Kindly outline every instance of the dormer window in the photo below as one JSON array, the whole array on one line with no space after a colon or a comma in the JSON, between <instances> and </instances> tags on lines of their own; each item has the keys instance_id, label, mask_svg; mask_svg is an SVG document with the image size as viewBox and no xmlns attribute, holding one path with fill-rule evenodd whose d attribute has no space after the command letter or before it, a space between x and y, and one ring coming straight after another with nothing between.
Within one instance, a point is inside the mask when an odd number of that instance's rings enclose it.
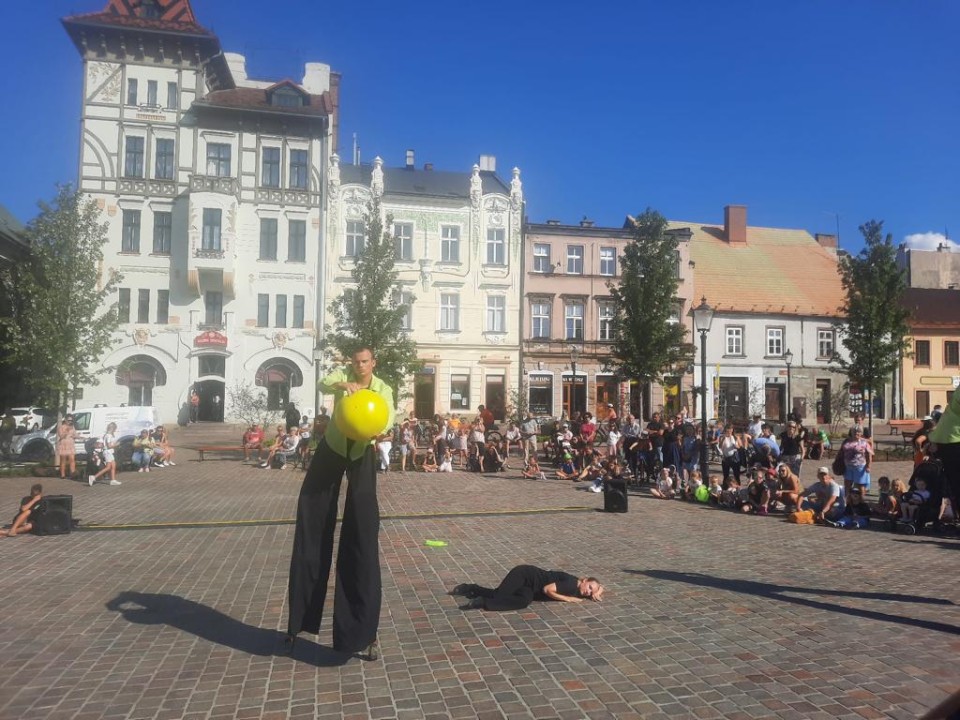
<instances>
[{"instance_id":1,"label":"dormer window","mask_svg":"<svg viewBox=\"0 0 960 720\"><path fill-rule=\"evenodd\" d=\"M281 88L276 90L272 93L270 105L282 107L299 107L303 106L303 98L301 94L291 88Z\"/></svg>"},{"instance_id":2,"label":"dormer window","mask_svg":"<svg viewBox=\"0 0 960 720\"><path fill-rule=\"evenodd\" d=\"M138 9L138 14L141 18L152 19L159 19L161 16L161 12L156 0L142 0Z\"/></svg>"}]
</instances>

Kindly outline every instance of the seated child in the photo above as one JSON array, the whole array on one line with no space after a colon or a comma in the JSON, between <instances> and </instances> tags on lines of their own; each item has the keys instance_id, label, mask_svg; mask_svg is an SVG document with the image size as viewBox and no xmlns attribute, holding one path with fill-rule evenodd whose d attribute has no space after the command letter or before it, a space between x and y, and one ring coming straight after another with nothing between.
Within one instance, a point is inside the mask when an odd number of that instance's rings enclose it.
<instances>
[{"instance_id":1,"label":"seated child","mask_svg":"<svg viewBox=\"0 0 960 720\"><path fill-rule=\"evenodd\" d=\"M574 468L573 457L569 443L563 449L560 465L556 472L558 479L576 479L579 474Z\"/></svg>"},{"instance_id":2,"label":"seated child","mask_svg":"<svg viewBox=\"0 0 960 720\"><path fill-rule=\"evenodd\" d=\"M428 450L422 462L421 469L425 472L431 473L439 471L439 467L436 461L434 450L432 448Z\"/></svg>"},{"instance_id":3,"label":"seated child","mask_svg":"<svg viewBox=\"0 0 960 720\"><path fill-rule=\"evenodd\" d=\"M673 469L671 465L662 469L654 487L650 491L652 496L662 499L672 499L675 495L673 487L674 480L671 472Z\"/></svg>"},{"instance_id":4,"label":"seated child","mask_svg":"<svg viewBox=\"0 0 960 720\"><path fill-rule=\"evenodd\" d=\"M452 472L452 453L451 448L447 447L444 452L441 462L438 469L439 472Z\"/></svg>"},{"instance_id":5,"label":"seated child","mask_svg":"<svg viewBox=\"0 0 960 720\"><path fill-rule=\"evenodd\" d=\"M29 521L31 514L36 506L42 499L42 485L36 484L31 487L30 496L22 498L19 509L10 528L8 529L0 529L0 537L6 536L11 537L21 534L30 532L33 528L33 524Z\"/></svg>"},{"instance_id":6,"label":"seated child","mask_svg":"<svg viewBox=\"0 0 960 720\"><path fill-rule=\"evenodd\" d=\"M724 491L722 487L722 478L718 475L711 475L709 479L709 485L708 489L709 493L709 500L712 505L720 505L722 501Z\"/></svg>"},{"instance_id":7,"label":"seated child","mask_svg":"<svg viewBox=\"0 0 960 720\"><path fill-rule=\"evenodd\" d=\"M740 503L740 508L743 513L755 513L759 515L768 515L767 504L763 498L769 497L769 491L765 482L765 471L761 468L755 468L750 471L751 481L747 487L746 499Z\"/></svg>"},{"instance_id":8,"label":"seated child","mask_svg":"<svg viewBox=\"0 0 960 720\"><path fill-rule=\"evenodd\" d=\"M545 473L541 470L535 455L531 454L527 463L522 473L522 477L529 479L536 479L545 480L546 478Z\"/></svg>"},{"instance_id":9,"label":"seated child","mask_svg":"<svg viewBox=\"0 0 960 720\"><path fill-rule=\"evenodd\" d=\"M869 518L872 512L869 503L864 499L862 491L860 487L855 485L851 490L850 497L846 503L843 515L835 521L825 519L825 523L837 527L854 529L861 528L865 528L869 526Z\"/></svg>"},{"instance_id":10,"label":"seated child","mask_svg":"<svg viewBox=\"0 0 960 720\"><path fill-rule=\"evenodd\" d=\"M692 502L696 500L696 490L703 485L702 476L700 470L694 470L690 472L690 477L684 489L683 499Z\"/></svg>"},{"instance_id":11,"label":"seated child","mask_svg":"<svg viewBox=\"0 0 960 720\"><path fill-rule=\"evenodd\" d=\"M741 487L739 481L731 477L725 489L723 489L721 496L721 505L730 508L734 508L739 506L741 494Z\"/></svg>"},{"instance_id":12,"label":"seated child","mask_svg":"<svg viewBox=\"0 0 960 720\"><path fill-rule=\"evenodd\" d=\"M879 502L874 511L874 516L889 521L891 530L895 530L896 522L900 519L901 505L901 498L905 491L903 480L897 479L892 482L889 477L883 476L878 479L879 497Z\"/></svg>"},{"instance_id":13,"label":"seated child","mask_svg":"<svg viewBox=\"0 0 960 720\"><path fill-rule=\"evenodd\" d=\"M915 525L920 507L929 500L931 496L930 491L926 487L926 480L918 477L915 481L915 489L902 495L902 520Z\"/></svg>"}]
</instances>

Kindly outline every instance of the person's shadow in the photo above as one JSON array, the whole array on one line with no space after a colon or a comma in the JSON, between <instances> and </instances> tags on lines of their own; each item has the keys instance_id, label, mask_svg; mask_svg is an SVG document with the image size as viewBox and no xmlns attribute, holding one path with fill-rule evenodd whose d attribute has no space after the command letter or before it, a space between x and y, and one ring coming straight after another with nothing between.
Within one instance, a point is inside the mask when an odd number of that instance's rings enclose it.
<instances>
[{"instance_id":1,"label":"person's shadow","mask_svg":"<svg viewBox=\"0 0 960 720\"><path fill-rule=\"evenodd\" d=\"M720 578L704 574L658 570L635 570L624 567L623 571L630 574L641 575L660 580L667 580L762 597L820 610L840 613L873 620L877 620L942 632L960 635L960 627L945 623L853 607L842 606L808 598L797 597L785 593L805 593L813 595L846 597L893 602L949 606L956 605L952 600L894 593L851 591L780 585L749 580Z\"/></svg>"},{"instance_id":2,"label":"person's shadow","mask_svg":"<svg viewBox=\"0 0 960 720\"><path fill-rule=\"evenodd\" d=\"M129 622L147 625L168 625L214 643L252 655L269 656L285 654L283 633L248 625L205 605L174 595L123 591L106 604L107 609L119 613ZM297 641L291 658L320 667L334 667L347 663L351 656L307 640L301 636Z\"/></svg>"}]
</instances>

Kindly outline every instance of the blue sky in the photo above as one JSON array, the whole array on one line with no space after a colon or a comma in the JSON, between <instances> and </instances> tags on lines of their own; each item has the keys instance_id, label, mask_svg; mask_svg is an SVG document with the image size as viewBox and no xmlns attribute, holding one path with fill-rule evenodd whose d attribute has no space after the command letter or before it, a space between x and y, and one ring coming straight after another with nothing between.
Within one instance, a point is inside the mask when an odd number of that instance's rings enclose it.
<instances>
[{"instance_id":1,"label":"blue sky","mask_svg":"<svg viewBox=\"0 0 960 720\"><path fill-rule=\"evenodd\" d=\"M364 161L379 153L389 165L401 165L407 148L415 148L418 165L432 161L438 169L468 170L481 153L496 155L502 176L515 165L522 169L530 220L576 222L586 215L600 224L619 225L625 215L651 206L672 219L720 223L724 204L746 204L749 224L834 232L839 213L842 246L859 249L858 225L870 218L882 219L897 242L915 233L960 233L960 89L955 35L960 23L960 3L949 0L676 1L456 3L427 0L418 3L191 0L199 21L217 32L225 49L246 54L248 74L258 78L301 77L304 61L324 61L342 73L341 155L349 159L353 132L358 133ZM9 31L0 47L0 88L11 109L0 116L6 164L0 201L23 221L33 216L36 200L52 196L55 183L74 180L77 168L81 63L58 20L64 15L101 10L106 0L45 0L7 4L3 14Z\"/></svg>"}]
</instances>

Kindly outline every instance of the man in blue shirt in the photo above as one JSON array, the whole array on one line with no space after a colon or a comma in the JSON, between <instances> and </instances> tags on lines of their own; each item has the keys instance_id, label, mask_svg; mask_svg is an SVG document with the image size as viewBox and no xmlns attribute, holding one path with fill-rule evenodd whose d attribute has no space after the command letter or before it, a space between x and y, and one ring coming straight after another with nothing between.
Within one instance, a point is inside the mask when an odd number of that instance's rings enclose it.
<instances>
[{"instance_id":1,"label":"man in blue shirt","mask_svg":"<svg viewBox=\"0 0 960 720\"><path fill-rule=\"evenodd\" d=\"M757 462L765 467L773 467L777 459L780 455L780 448L777 442L772 436L772 432L770 426L765 424L762 428L761 433L754 441L754 445L757 452Z\"/></svg>"},{"instance_id":2,"label":"man in blue shirt","mask_svg":"<svg viewBox=\"0 0 960 720\"><path fill-rule=\"evenodd\" d=\"M336 422L331 422L319 443L300 492L288 590L289 606L287 642L291 651L299 631L318 634L331 566L340 486L344 473L349 477L338 551L333 624L333 645L335 650L351 655L366 648L370 660L378 657L377 635L382 597L378 542L379 514L376 487L375 437L366 442L350 440L342 434ZM361 347L353 353L350 367L334 371L318 383L322 393L335 395L336 401L361 389L368 389L380 395L388 406L388 420L384 432L393 426L394 418L393 390L373 374L377 362L370 347Z\"/></svg>"}]
</instances>

